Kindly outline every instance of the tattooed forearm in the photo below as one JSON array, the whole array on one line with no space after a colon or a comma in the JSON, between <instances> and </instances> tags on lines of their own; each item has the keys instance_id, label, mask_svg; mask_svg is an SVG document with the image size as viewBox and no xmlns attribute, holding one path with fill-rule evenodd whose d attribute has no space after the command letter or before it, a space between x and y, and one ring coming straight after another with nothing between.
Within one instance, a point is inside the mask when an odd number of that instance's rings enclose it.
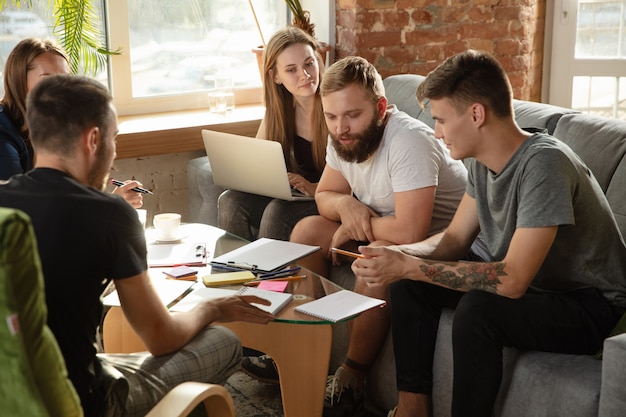
<instances>
[{"instance_id":1,"label":"tattooed forearm","mask_svg":"<svg viewBox=\"0 0 626 417\"><path fill-rule=\"evenodd\" d=\"M480 289L485 291L495 293L497 289L497 285L502 283L498 277L506 276L504 269L505 263L461 263L454 267L448 266L439 262L424 261L424 265L420 266L421 271L430 279L435 283L438 283L452 289L461 290Z\"/></svg>"}]
</instances>

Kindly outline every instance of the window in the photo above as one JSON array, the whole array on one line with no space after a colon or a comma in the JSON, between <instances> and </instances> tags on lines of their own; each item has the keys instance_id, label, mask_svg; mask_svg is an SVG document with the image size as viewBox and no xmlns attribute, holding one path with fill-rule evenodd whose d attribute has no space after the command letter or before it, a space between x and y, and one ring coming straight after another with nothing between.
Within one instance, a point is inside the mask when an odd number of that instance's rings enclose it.
<instances>
[{"instance_id":1,"label":"window","mask_svg":"<svg viewBox=\"0 0 626 417\"><path fill-rule=\"evenodd\" d=\"M626 0L603 1L599 0L556 0L555 5L549 100L550 103L573 108L584 112L622 119L626 119Z\"/></svg>"},{"instance_id":2,"label":"window","mask_svg":"<svg viewBox=\"0 0 626 417\"><path fill-rule=\"evenodd\" d=\"M256 59L252 49L263 43L248 0L102 0L93 0L94 5L107 23L108 45L113 49L121 48L123 54L111 57L109 71L98 75L98 79L110 85L119 114L123 115L208 107L207 91L211 88L216 78L226 74L233 79L236 103L261 102L261 81ZM8 42L0 33L0 64L4 65L4 57L20 39L26 36L40 36L51 32L40 30L43 22L52 22L50 13L46 11L48 0L33 0L33 11L19 11L27 14L28 22L23 24L12 16L17 12L8 4L0 15L0 32L9 27L5 22L11 18L13 31ZM278 28L287 25L287 9L284 0L252 0L258 22L266 40Z\"/></svg>"}]
</instances>

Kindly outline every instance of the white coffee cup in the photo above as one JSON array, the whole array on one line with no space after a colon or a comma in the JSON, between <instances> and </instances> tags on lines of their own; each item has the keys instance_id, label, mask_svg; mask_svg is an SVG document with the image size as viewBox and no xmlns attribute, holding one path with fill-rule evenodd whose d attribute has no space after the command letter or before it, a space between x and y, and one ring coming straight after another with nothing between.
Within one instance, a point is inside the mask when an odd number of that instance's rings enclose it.
<instances>
[{"instance_id":1,"label":"white coffee cup","mask_svg":"<svg viewBox=\"0 0 626 417\"><path fill-rule=\"evenodd\" d=\"M154 226L157 231L157 239L162 240L173 240L177 239L179 226L181 221L181 215L176 213L162 213L154 216L153 221Z\"/></svg>"}]
</instances>

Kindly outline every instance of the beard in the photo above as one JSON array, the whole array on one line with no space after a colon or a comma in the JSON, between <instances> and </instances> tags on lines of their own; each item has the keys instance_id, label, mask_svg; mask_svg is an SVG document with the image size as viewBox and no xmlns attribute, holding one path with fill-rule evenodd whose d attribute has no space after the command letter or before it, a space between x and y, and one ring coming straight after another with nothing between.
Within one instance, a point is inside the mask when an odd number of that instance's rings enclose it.
<instances>
[{"instance_id":1,"label":"beard","mask_svg":"<svg viewBox=\"0 0 626 417\"><path fill-rule=\"evenodd\" d=\"M378 148L382 140L385 127L385 123L375 117L374 118L364 132L358 134L338 135L331 134L332 142L333 147L341 159L347 162L353 162L360 163L366 161ZM339 137L355 140L351 145L344 145L339 141Z\"/></svg>"},{"instance_id":2,"label":"beard","mask_svg":"<svg viewBox=\"0 0 626 417\"><path fill-rule=\"evenodd\" d=\"M90 186L103 192L106 188L111 168L108 156L108 147L105 141L102 141L96 152L96 161L87 174L87 181Z\"/></svg>"}]
</instances>

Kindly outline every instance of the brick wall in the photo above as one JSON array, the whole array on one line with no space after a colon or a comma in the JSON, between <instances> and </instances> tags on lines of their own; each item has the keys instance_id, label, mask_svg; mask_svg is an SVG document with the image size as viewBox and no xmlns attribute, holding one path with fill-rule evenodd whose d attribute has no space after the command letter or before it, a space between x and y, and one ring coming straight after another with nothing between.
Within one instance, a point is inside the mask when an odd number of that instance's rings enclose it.
<instances>
[{"instance_id":1,"label":"brick wall","mask_svg":"<svg viewBox=\"0 0 626 417\"><path fill-rule=\"evenodd\" d=\"M470 48L488 51L496 56L508 73L516 99L540 101L546 0L387 0L336 0L336 59L350 55L362 56L374 64L383 77L400 73L413 73L425 75L449 56Z\"/></svg>"}]
</instances>

